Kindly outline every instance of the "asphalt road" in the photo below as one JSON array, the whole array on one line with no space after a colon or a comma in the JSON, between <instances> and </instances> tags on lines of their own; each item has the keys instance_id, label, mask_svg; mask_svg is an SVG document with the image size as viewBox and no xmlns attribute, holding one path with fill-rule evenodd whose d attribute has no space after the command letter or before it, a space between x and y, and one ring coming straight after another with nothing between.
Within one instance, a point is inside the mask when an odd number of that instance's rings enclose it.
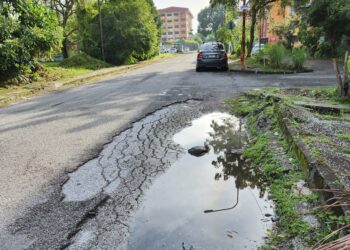
<instances>
[{"instance_id":1,"label":"asphalt road","mask_svg":"<svg viewBox=\"0 0 350 250\"><path fill-rule=\"evenodd\" d=\"M122 174L122 168L113 180L122 179L125 185L106 179L98 181L98 175L92 176L94 160L101 159L100 168L108 169L108 160L103 164L104 150L108 150L108 145L103 146L110 142L130 140L124 148L134 144L138 149L126 151L124 156L112 156L116 159L145 168L143 164L158 166L154 171L146 174L152 179L166 169L176 157L179 151L170 141L172 135L200 113L221 109L223 100L233 97L243 90L268 86L279 87L327 86L335 85L336 81L331 63L327 61L313 61L308 63L317 70L312 73L292 75L242 75L235 73L210 71L195 73L195 54L187 54L154 64L96 83L72 89L52 93L0 109L0 249L57 249L110 248L118 243L120 249L124 246L121 240L107 241L109 235L104 233L119 230L119 238L123 240L127 236L126 214L130 214L138 204L130 204L141 197L144 181L151 183L151 179L144 178L145 169L138 173L136 167L131 175L136 179L128 180L129 173ZM101 213L109 213L111 209L115 212L116 221L102 223L102 227L108 227L105 231L93 238L94 224ZM153 141L150 137L142 139L143 128L155 134L167 131L163 136L167 143ZM126 196L117 197L112 194L126 189L131 192L125 204L119 206L121 198L124 202ZM138 163L126 161L125 156L131 154ZM112 150L125 150L119 143ZM101 186L84 186L87 182L96 183ZM151 160L164 159L161 163L151 164ZM85 179L79 180L84 174L84 169L89 173ZM146 147L155 148L152 152L145 152ZM114 186L112 191L106 190L112 182ZM166 148L159 153L156 148ZM92 246L88 239L95 239ZM86 187L79 191L78 185ZM116 223L123 226L114 228ZM143 124L153 124L149 128ZM131 125L138 121L130 130ZM137 150L141 151L135 156ZM138 187L138 191L132 187ZM88 194L83 192L90 190Z\"/></svg>"}]
</instances>

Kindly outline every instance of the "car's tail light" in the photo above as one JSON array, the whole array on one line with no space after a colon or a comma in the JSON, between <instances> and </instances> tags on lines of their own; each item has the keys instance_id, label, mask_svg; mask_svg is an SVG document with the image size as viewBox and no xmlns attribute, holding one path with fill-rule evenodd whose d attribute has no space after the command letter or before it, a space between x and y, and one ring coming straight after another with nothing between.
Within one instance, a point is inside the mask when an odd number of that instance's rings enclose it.
<instances>
[{"instance_id":1,"label":"car's tail light","mask_svg":"<svg viewBox=\"0 0 350 250\"><path fill-rule=\"evenodd\" d=\"M203 52L198 52L197 57L198 58L203 58Z\"/></svg>"},{"instance_id":2,"label":"car's tail light","mask_svg":"<svg viewBox=\"0 0 350 250\"><path fill-rule=\"evenodd\" d=\"M228 57L226 52L222 52L221 55L221 59L227 59Z\"/></svg>"}]
</instances>

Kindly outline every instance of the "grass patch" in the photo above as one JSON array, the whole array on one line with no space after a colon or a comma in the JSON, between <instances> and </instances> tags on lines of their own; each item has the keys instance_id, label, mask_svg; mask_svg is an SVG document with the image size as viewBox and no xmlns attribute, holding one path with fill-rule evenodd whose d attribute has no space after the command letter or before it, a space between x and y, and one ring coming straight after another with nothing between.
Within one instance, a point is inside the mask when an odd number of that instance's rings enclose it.
<instances>
[{"instance_id":1,"label":"grass patch","mask_svg":"<svg viewBox=\"0 0 350 250\"><path fill-rule=\"evenodd\" d=\"M338 134L337 137L341 140L348 142L350 142L350 133L340 133L342 134Z\"/></svg>"},{"instance_id":2,"label":"grass patch","mask_svg":"<svg viewBox=\"0 0 350 250\"><path fill-rule=\"evenodd\" d=\"M226 101L225 104L230 107L231 110L235 115L240 116L245 116L262 106L260 102L259 101L255 102L251 102L246 96L241 95L240 97L230 100Z\"/></svg>"},{"instance_id":3,"label":"grass patch","mask_svg":"<svg viewBox=\"0 0 350 250\"><path fill-rule=\"evenodd\" d=\"M96 70L104 68L112 67L113 65L107 63L92 57L84 53L80 53L73 56L69 58L65 59L57 65L63 68L78 68L92 70Z\"/></svg>"}]
</instances>

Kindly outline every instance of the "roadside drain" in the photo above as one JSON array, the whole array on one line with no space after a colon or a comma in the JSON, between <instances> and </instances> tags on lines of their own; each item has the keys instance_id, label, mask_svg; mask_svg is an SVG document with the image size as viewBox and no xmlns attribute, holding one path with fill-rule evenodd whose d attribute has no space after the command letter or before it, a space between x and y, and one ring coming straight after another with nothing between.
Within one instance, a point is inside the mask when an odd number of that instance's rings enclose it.
<instances>
[{"instance_id":1,"label":"roadside drain","mask_svg":"<svg viewBox=\"0 0 350 250\"><path fill-rule=\"evenodd\" d=\"M151 249L257 249L262 243L267 230L272 227L271 222L263 215L273 213L272 204L268 201L265 189L265 185L260 175L254 172L249 165L244 162L241 155L242 147L246 139L241 127L239 119L223 113L211 113L193 121L192 125L178 133L174 137L174 141L186 149L206 143L210 146L210 152L199 158L187 154L182 156L165 174L158 178L146 193L144 202L136 213L131 227L127 249Z\"/></svg>"}]
</instances>

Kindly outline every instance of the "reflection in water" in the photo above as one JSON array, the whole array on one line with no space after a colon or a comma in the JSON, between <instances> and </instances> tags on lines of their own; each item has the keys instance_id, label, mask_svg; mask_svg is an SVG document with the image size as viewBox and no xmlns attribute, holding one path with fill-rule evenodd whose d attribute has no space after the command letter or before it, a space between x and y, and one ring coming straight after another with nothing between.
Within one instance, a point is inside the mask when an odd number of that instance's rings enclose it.
<instances>
[{"instance_id":1,"label":"reflection in water","mask_svg":"<svg viewBox=\"0 0 350 250\"><path fill-rule=\"evenodd\" d=\"M214 178L217 182L222 178L225 182L231 176L235 178L236 194L236 201L232 207L227 208L204 210L205 213L219 212L233 209L239 204L239 190L247 187L254 188L259 188L260 192L260 197L263 197L266 189L266 183L264 182L260 172L253 170L249 164L245 164L242 155L242 150L244 142L247 140L245 131L242 130L242 124L240 120L238 123L233 123L231 119L225 119L220 123L213 120L211 126L213 132L209 133L210 137L207 142L218 156L212 163L213 166L221 171L215 174Z\"/></svg>"},{"instance_id":2,"label":"reflection in water","mask_svg":"<svg viewBox=\"0 0 350 250\"><path fill-rule=\"evenodd\" d=\"M236 189L243 189L249 187L253 189L257 187L260 191L260 197L263 197L266 190L266 184L263 180L261 173L257 169L253 169L250 165L245 163L242 156L242 148L247 139L246 134L242 129L242 124L240 120L234 127L231 119L225 119L221 124L213 120L211 126L213 130L210 134L210 138L207 140L209 145L210 145L218 156L212 163L212 165L221 171L215 174L215 180L220 180L221 178L226 181L231 176L235 178Z\"/></svg>"},{"instance_id":3,"label":"reflection in water","mask_svg":"<svg viewBox=\"0 0 350 250\"><path fill-rule=\"evenodd\" d=\"M241 158L240 152L246 139L238 119L227 114L212 113L192 122L192 126L183 130L174 137L174 141L186 149L206 143L212 148L209 153L199 158L186 154L181 158L163 175L155 181L146 193L143 205L136 214L129 239L128 249L192 249L252 249L256 249L262 243L267 229L271 227L271 222L264 221L264 213L273 213L271 205L268 201L264 184L259 175L252 170Z\"/></svg>"}]
</instances>

